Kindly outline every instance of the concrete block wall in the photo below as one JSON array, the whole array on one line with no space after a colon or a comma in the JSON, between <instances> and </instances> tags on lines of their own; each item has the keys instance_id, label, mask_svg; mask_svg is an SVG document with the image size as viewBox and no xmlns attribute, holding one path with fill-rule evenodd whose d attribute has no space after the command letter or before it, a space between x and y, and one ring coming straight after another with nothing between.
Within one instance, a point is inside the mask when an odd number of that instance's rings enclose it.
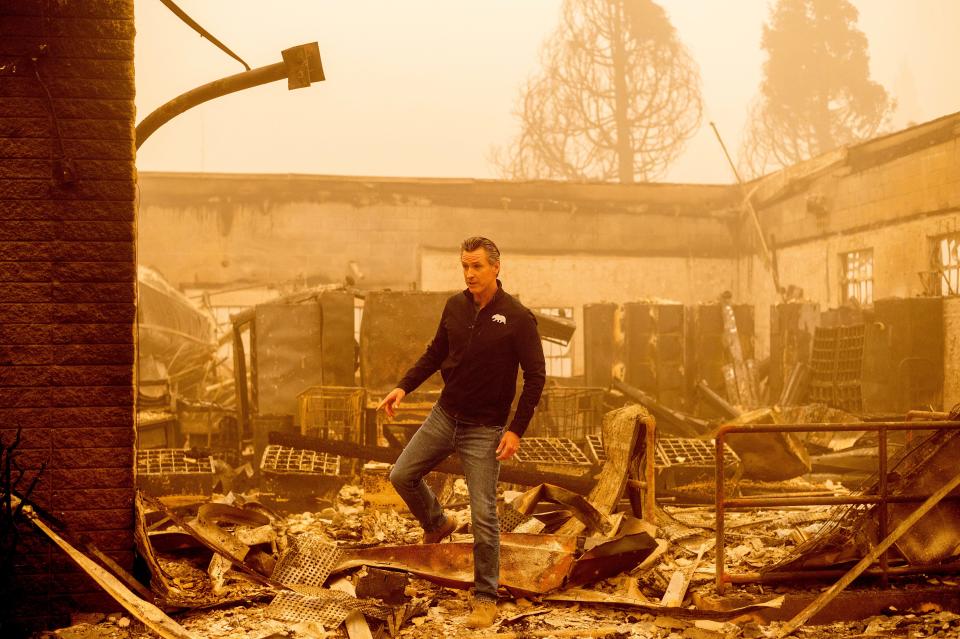
<instances>
[{"instance_id":1,"label":"concrete block wall","mask_svg":"<svg viewBox=\"0 0 960 639\"><path fill-rule=\"evenodd\" d=\"M342 282L353 260L365 276L360 287L406 290L419 280L419 251L431 249L456 250L464 237L486 234L507 254L535 251L559 256L605 254L661 257L730 259L734 256L730 222L736 191L729 186L695 185L635 185L501 182L489 180L409 178L401 179L292 175L223 175L147 173L141 175L140 261L159 270L177 288L196 282L214 285L240 281L281 282L309 276L320 282Z\"/></svg>"},{"instance_id":2,"label":"concrete block wall","mask_svg":"<svg viewBox=\"0 0 960 639\"><path fill-rule=\"evenodd\" d=\"M802 286L806 299L819 303L822 311L841 304L841 253L872 248L874 264L873 300L894 297L910 297L924 294L920 273L928 271L935 237L960 230L960 142L955 115L889 137L851 148L833 168L815 176L788 196L776 196L789 188L776 174L757 190L756 200L764 229L775 237L781 285ZM770 306L778 301L769 272L758 257L747 254L738 261L738 298L751 300L758 308ZM807 198L821 195L827 212L819 215L808 209ZM759 313L757 331L762 341L769 334L768 317ZM900 150L888 157L882 155L885 148L900 145ZM761 353L766 354L769 345L760 341Z\"/></svg>"},{"instance_id":3,"label":"concrete block wall","mask_svg":"<svg viewBox=\"0 0 960 639\"><path fill-rule=\"evenodd\" d=\"M133 388L135 289L134 21L132 0L74 0L67 2L22 0L0 3L0 436L7 445L22 428L19 463L27 471L22 488L46 464L32 497L38 505L62 519L73 539L85 533L100 548L128 569L133 563ZM72 609L116 609L116 604L60 551L51 546L31 527L25 525L15 562L14 597L5 596L2 603L15 608L0 615L0 636L15 636L29 628L64 623ZM67 181L56 177L67 167Z\"/></svg>"}]
</instances>

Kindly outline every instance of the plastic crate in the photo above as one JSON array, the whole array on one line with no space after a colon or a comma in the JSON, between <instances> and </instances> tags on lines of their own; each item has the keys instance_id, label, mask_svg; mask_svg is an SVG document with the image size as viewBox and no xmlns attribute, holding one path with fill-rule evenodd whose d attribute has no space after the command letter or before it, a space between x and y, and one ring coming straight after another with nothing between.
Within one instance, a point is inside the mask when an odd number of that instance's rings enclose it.
<instances>
[{"instance_id":1,"label":"plastic crate","mask_svg":"<svg viewBox=\"0 0 960 639\"><path fill-rule=\"evenodd\" d=\"M596 434L594 435L588 435L586 439L586 447L591 457L596 465L602 465L606 463L607 458L602 440L602 435Z\"/></svg>"},{"instance_id":2,"label":"plastic crate","mask_svg":"<svg viewBox=\"0 0 960 639\"><path fill-rule=\"evenodd\" d=\"M356 387L324 386L313 386L298 395L298 412L301 435L327 439L360 442L362 433L362 425L364 410L364 389Z\"/></svg>"},{"instance_id":3,"label":"plastic crate","mask_svg":"<svg viewBox=\"0 0 960 639\"><path fill-rule=\"evenodd\" d=\"M406 444L410 437L429 415L440 396L440 390L419 391L419 390L405 396L400 405L395 411L395 415L391 418L384 410L376 411L376 429L377 445L384 446L402 447ZM373 407L379 404L382 397L370 402Z\"/></svg>"},{"instance_id":4,"label":"plastic crate","mask_svg":"<svg viewBox=\"0 0 960 639\"><path fill-rule=\"evenodd\" d=\"M182 449L145 449L136 451L136 480L138 488L151 495L171 495L176 494L209 495L216 480L213 457L206 455L198 455Z\"/></svg>"},{"instance_id":5,"label":"plastic crate","mask_svg":"<svg viewBox=\"0 0 960 639\"><path fill-rule=\"evenodd\" d=\"M301 475L321 475L334 476L340 473L340 457L336 455L275 445L269 445L265 451L260 466L261 471L269 474L288 475L292 474Z\"/></svg>"},{"instance_id":6,"label":"plastic crate","mask_svg":"<svg viewBox=\"0 0 960 639\"><path fill-rule=\"evenodd\" d=\"M527 436L567 438L579 442L586 440L587 436L600 433L604 409L603 402L606 391L602 388L584 387L550 387L545 389L526 433Z\"/></svg>"},{"instance_id":7,"label":"plastic crate","mask_svg":"<svg viewBox=\"0 0 960 639\"><path fill-rule=\"evenodd\" d=\"M715 481L716 446L714 440L702 440L683 438L658 438L656 443L655 462L658 486L667 489L695 483L709 483ZM724 443L724 476L729 477L735 476L740 464L740 459L728 444Z\"/></svg>"},{"instance_id":8,"label":"plastic crate","mask_svg":"<svg viewBox=\"0 0 960 639\"><path fill-rule=\"evenodd\" d=\"M188 475L203 474L210 475L214 474L213 463L213 458L209 456L190 457L187 452L181 449L148 449L136 451L137 473L142 476L149 475Z\"/></svg>"},{"instance_id":9,"label":"plastic crate","mask_svg":"<svg viewBox=\"0 0 960 639\"><path fill-rule=\"evenodd\" d=\"M563 438L550 438L524 437L520 448L516 454L516 460L521 463L527 463L561 465L591 465L590 461L571 439Z\"/></svg>"},{"instance_id":10,"label":"plastic crate","mask_svg":"<svg viewBox=\"0 0 960 639\"><path fill-rule=\"evenodd\" d=\"M810 364L811 376L809 388L809 401L816 403L821 403L850 412L857 413L862 410L861 384L862 378L862 364L864 345L864 325L858 325L832 327L816 327Z\"/></svg>"}]
</instances>

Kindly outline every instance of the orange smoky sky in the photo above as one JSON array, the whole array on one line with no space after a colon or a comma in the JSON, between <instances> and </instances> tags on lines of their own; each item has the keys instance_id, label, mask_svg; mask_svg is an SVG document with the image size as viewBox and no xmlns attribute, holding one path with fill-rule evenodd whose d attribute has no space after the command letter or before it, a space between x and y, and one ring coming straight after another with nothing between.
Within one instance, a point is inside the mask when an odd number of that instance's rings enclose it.
<instances>
[{"instance_id":1,"label":"orange smoky sky","mask_svg":"<svg viewBox=\"0 0 960 639\"><path fill-rule=\"evenodd\" d=\"M207 0L177 0L180 7L254 67L280 62L280 50L302 43L318 41L327 81L303 90L287 91L284 83L274 83L221 98L184 113L157 131L138 152L139 170L496 178L489 156L492 146L507 144L518 128L513 113L522 83L538 70L540 45L557 26L560 0L407 1ZM733 179L707 122L714 120L735 156L748 108L758 89L764 57L760 47L761 30L772 3L767 0L661 0L674 25L699 66L705 107L702 126L664 178L670 182L726 183ZM896 98L900 106L892 121L893 130L960 110L960 84L949 64L960 58L960 3L955 0L852 0L860 12L859 26L869 40L872 76ZM244 68L191 30L157 0L136 0L136 77L138 120L175 95Z\"/></svg>"}]
</instances>

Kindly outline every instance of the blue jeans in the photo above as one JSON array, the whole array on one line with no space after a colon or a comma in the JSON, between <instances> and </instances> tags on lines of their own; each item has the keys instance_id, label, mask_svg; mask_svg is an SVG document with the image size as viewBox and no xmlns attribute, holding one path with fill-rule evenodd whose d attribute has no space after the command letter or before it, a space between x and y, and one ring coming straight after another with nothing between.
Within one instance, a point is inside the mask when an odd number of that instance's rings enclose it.
<instances>
[{"instance_id":1,"label":"blue jeans","mask_svg":"<svg viewBox=\"0 0 960 639\"><path fill-rule=\"evenodd\" d=\"M499 577L499 523L496 506L496 490L500 467L495 453L503 432L503 427L467 423L451 418L437 404L403 450L390 474L391 482L410 510L426 531L436 531L444 521L443 510L436 497L422 479L430 470L455 451L461 459L470 498L474 544L473 550L475 579L474 588L475 597L496 600Z\"/></svg>"}]
</instances>

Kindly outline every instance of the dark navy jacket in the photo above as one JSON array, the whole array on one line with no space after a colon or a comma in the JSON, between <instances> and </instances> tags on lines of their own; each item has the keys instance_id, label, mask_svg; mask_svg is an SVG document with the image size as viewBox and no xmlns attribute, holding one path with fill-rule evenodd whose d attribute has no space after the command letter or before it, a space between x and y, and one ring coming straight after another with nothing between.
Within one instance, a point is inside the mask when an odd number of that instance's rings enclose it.
<instances>
[{"instance_id":1,"label":"dark navy jacket","mask_svg":"<svg viewBox=\"0 0 960 639\"><path fill-rule=\"evenodd\" d=\"M501 288L498 280L498 290L490 302L477 313L471 292L466 290L449 298L444 308L436 334L424 353L397 385L408 394L439 369L445 384L439 400L440 407L452 417L471 423L502 426L506 423L516 390L518 364L523 369L523 388L509 429L521 437L530 421L546 380L544 356L535 318L531 312Z\"/></svg>"}]
</instances>

